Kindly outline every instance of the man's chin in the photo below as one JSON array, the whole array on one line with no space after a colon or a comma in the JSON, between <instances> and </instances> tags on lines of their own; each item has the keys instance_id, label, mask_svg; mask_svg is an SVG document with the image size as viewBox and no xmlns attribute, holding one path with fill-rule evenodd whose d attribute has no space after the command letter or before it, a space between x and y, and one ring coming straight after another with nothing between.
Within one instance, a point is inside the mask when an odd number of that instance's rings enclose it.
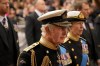
<instances>
[{"instance_id":1,"label":"man's chin","mask_svg":"<svg viewBox=\"0 0 100 66\"><path fill-rule=\"evenodd\" d=\"M64 43L64 40L63 40L58 43L60 44Z\"/></svg>"}]
</instances>

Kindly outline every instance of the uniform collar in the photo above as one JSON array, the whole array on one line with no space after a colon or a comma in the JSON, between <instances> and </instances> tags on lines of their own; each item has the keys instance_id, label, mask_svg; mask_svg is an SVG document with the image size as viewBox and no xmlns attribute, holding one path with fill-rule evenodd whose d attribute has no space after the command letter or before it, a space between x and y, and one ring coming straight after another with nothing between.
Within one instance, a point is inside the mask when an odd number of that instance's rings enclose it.
<instances>
[{"instance_id":1,"label":"uniform collar","mask_svg":"<svg viewBox=\"0 0 100 66\"><path fill-rule=\"evenodd\" d=\"M80 37L79 36L75 37L70 31L67 36L69 36L67 37L75 41L78 41Z\"/></svg>"},{"instance_id":2,"label":"uniform collar","mask_svg":"<svg viewBox=\"0 0 100 66\"><path fill-rule=\"evenodd\" d=\"M43 37L42 36L39 42L44 46L53 50L57 50L57 46L56 48L53 43L49 42L48 40Z\"/></svg>"}]
</instances>

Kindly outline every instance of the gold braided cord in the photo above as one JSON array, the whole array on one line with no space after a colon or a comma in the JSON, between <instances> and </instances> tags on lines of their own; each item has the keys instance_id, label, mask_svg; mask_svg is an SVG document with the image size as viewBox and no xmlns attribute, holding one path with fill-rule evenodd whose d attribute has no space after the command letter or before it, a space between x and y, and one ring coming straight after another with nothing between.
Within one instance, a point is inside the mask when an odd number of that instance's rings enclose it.
<instances>
[{"instance_id":1,"label":"gold braided cord","mask_svg":"<svg viewBox=\"0 0 100 66\"><path fill-rule=\"evenodd\" d=\"M37 66L35 54L35 51L33 49L29 51L31 51L31 66Z\"/></svg>"},{"instance_id":2,"label":"gold braided cord","mask_svg":"<svg viewBox=\"0 0 100 66\"><path fill-rule=\"evenodd\" d=\"M41 65L42 66L49 66L50 63L50 66L52 66L51 62L48 56L45 56L43 59L43 61Z\"/></svg>"},{"instance_id":3,"label":"gold braided cord","mask_svg":"<svg viewBox=\"0 0 100 66\"><path fill-rule=\"evenodd\" d=\"M19 59L21 54L19 54L17 61L17 66L19 65L19 61L21 61Z\"/></svg>"}]
</instances>

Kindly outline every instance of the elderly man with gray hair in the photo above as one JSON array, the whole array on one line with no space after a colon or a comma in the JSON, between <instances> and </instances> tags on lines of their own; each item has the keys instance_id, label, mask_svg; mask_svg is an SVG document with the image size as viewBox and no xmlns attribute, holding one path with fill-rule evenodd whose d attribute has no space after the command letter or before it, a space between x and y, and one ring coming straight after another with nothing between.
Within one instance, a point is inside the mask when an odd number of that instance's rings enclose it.
<instances>
[{"instance_id":1,"label":"elderly man with gray hair","mask_svg":"<svg viewBox=\"0 0 100 66\"><path fill-rule=\"evenodd\" d=\"M55 10L57 11L52 11L47 13L43 15L38 18L39 21L42 22L42 28L41 26L42 34L42 35L39 41L35 43L34 43L28 47L24 49L24 50L20 55L18 59L18 63L17 66L63 66L67 65L71 63L71 60L68 52L62 47L58 45L62 43L63 43L67 35L68 29L68 27L72 24L66 20L67 16L67 11L65 10ZM60 50L57 49L59 48Z\"/></svg>"}]
</instances>

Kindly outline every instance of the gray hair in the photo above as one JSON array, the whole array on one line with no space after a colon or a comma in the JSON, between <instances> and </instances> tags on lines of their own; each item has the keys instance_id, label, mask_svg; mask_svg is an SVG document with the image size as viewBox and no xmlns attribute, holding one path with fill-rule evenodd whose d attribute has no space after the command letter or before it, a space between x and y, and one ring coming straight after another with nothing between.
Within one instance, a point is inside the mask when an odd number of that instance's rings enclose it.
<instances>
[{"instance_id":1,"label":"gray hair","mask_svg":"<svg viewBox=\"0 0 100 66\"><path fill-rule=\"evenodd\" d=\"M42 25L41 29L42 33L41 32L42 36L45 36L47 32L46 32L45 28L48 27L49 27L50 32L55 26L51 24L44 24L46 25Z\"/></svg>"}]
</instances>

